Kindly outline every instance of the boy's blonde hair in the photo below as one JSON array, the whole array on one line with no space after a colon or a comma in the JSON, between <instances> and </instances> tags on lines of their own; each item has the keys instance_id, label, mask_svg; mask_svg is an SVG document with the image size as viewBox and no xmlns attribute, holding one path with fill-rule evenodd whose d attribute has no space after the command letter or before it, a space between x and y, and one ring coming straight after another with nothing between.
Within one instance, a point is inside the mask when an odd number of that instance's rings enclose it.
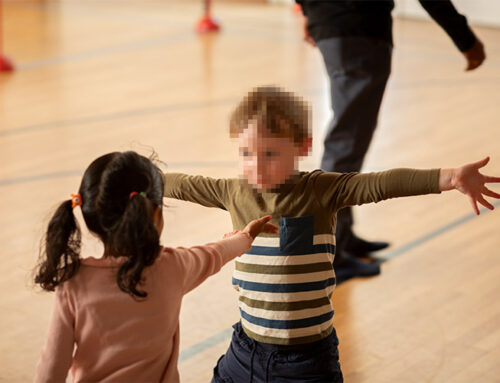
<instances>
[{"instance_id":1,"label":"boy's blonde hair","mask_svg":"<svg viewBox=\"0 0 500 383\"><path fill-rule=\"evenodd\" d=\"M293 93L275 86L263 86L252 89L244 98L235 109L232 114L230 120L230 136L234 138L238 137L248 125L249 121L253 120L257 120L257 124L263 127L272 134L293 139L296 144L300 144L306 139L311 137L310 125L311 113L309 104L300 97Z\"/></svg>"}]
</instances>

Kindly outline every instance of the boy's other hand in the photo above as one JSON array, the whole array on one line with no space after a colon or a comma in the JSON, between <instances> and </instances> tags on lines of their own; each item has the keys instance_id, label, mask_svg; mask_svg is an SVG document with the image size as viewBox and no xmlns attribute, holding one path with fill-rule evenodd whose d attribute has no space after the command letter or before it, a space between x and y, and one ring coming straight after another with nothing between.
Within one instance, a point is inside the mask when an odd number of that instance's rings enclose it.
<instances>
[{"instance_id":1,"label":"boy's other hand","mask_svg":"<svg viewBox=\"0 0 500 383\"><path fill-rule=\"evenodd\" d=\"M468 50L463 53L467 61L467 66L465 70L470 71L475 69L479 67L484 61L486 57L485 53L484 46L480 40L476 38L474 45Z\"/></svg>"},{"instance_id":2,"label":"boy's other hand","mask_svg":"<svg viewBox=\"0 0 500 383\"><path fill-rule=\"evenodd\" d=\"M494 192L486 187L486 183L500 183L500 177L487 176L480 173L479 169L485 166L489 161L489 157L483 158L483 160L454 169L442 169L440 173L440 190L443 191L454 189L458 190L469 197L470 202L475 213L479 216L478 202L488 209L493 210L494 206L487 201L484 196L500 199L500 194Z\"/></svg>"},{"instance_id":3,"label":"boy's other hand","mask_svg":"<svg viewBox=\"0 0 500 383\"><path fill-rule=\"evenodd\" d=\"M250 234L250 235L254 240L261 232L267 233L274 234L278 233L279 229L278 227L268 222L273 218L269 215L252 221L241 231L246 232Z\"/></svg>"}]
</instances>

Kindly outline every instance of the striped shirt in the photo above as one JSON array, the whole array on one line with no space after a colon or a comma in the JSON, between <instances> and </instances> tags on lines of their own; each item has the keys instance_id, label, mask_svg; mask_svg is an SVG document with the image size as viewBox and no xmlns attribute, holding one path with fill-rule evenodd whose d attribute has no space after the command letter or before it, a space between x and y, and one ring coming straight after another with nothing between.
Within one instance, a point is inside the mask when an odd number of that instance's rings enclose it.
<instances>
[{"instance_id":1,"label":"striped shirt","mask_svg":"<svg viewBox=\"0 0 500 383\"><path fill-rule=\"evenodd\" d=\"M343 207L379 201L395 197L433 193L439 193L438 181L439 170L394 169L389 171L365 174L349 173L344 174L319 171L298 173L277 191L259 193L241 179L220 179L171 173L165 174L165 196L197 203L205 206L222 208L230 213L235 231L243 229L249 221L265 215L273 215L272 223L280 226L279 235L261 234L254 242L252 248L236 261L232 282L239 293L239 305L242 325L248 336L260 342L287 345L310 343L327 337L333 329L333 310L331 298L335 285L335 275L332 265L335 247L334 235L337 211Z\"/></svg>"},{"instance_id":2,"label":"striped shirt","mask_svg":"<svg viewBox=\"0 0 500 383\"><path fill-rule=\"evenodd\" d=\"M319 340L330 333L332 329L333 308L330 299L335 287L335 276L332 265L334 254L334 236L330 234L312 236L310 249L293 254L280 250L280 238L257 238L253 247L236 261L233 277L233 284L239 292L239 306L242 324L249 336L261 342L278 344L307 343ZM304 237L301 242L308 241Z\"/></svg>"}]
</instances>

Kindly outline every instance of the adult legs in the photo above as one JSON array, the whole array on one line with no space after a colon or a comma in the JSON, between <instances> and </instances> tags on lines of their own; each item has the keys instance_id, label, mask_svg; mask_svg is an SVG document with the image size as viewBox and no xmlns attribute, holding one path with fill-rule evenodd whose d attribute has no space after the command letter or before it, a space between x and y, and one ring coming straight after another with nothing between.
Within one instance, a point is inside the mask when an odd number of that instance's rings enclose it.
<instances>
[{"instance_id":1,"label":"adult legs","mask_svg":"<svg viewBox=\"0 0 500 383\"><path fill-rule=\"evenodd\" d=\"M321 168L327 171L344 172L356 172L360 171L375 129L382 100L391 69L392 46L384 41L361 37L336 37L318 41L317 45L322 54L330 81L331 100L334 116L328 127L324 142L324 152L321 164ZM379 266L375 264L370 265L354 259L350 259L346 251L355 237L352 232L353 217L351 208L345 208L339 212L337 219L336 246L335 264L338 282L357 275L373 275L379 273Z\"/></svg>"}]
</instances>

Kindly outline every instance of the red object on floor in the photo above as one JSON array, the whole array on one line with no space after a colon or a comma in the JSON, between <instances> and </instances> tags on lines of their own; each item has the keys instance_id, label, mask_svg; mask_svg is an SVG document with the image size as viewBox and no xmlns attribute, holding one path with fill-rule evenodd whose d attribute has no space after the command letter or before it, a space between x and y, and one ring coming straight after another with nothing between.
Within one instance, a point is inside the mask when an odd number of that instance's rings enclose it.
<instances>
[{"instance_id":1,"label":"red object on floor","mask_svg":"<svg viewBox=\"0 0 500 383\"><path fill-rule=\"evenodd\" d=\"M204 15L198 22L196 26L196 31L199 33L205 33L218 31L220 28L219 24L209 15Z\"/></svg>"},{"instance_id":2,"label":"red object on floor","mask_svg":"<svg viewBox=\"0 0 500 383\"><path fill-rule=\"evenodd\" d=\"M217 21L212 18L211 13L211 0L204 0L204 16L197 22L196 29L197 33L206 33L219 31L220 27Z\"/></svg>"},{"instance_id":3,"label":"red object on floor","mask_svg":"<svg viewBox=\"0 0 500 383\"><path fill-rule=\"evenodd\" d=\"M15 68L14 67L12 63L8 58L3 55L3 46L2 42L3 38L2 33L3 26L2 19L2 1L0 0L0 72L4 72L11 71Z\"/></svg>"},{"instance_id":4,"label":"red object on floor","mask_svg":"<svg viewBox=\"0 0 500 383\"><path fill-rule=\"evenodd\" d=\"M12 63L7 57L0 55L0 72L2 72L13 71L14 67Z\"/></svg>"},{"instance_id":5,"label":"red object on floor","mask_svg":"<svg viewBox=\"0 0 500 383\"><path fill-rule=\"evenodd\" d=\"M293 9L295 13L300 14L302 14L302 8L300 4L297 3L295 4Z\"/></svg>"}]
</instances>

